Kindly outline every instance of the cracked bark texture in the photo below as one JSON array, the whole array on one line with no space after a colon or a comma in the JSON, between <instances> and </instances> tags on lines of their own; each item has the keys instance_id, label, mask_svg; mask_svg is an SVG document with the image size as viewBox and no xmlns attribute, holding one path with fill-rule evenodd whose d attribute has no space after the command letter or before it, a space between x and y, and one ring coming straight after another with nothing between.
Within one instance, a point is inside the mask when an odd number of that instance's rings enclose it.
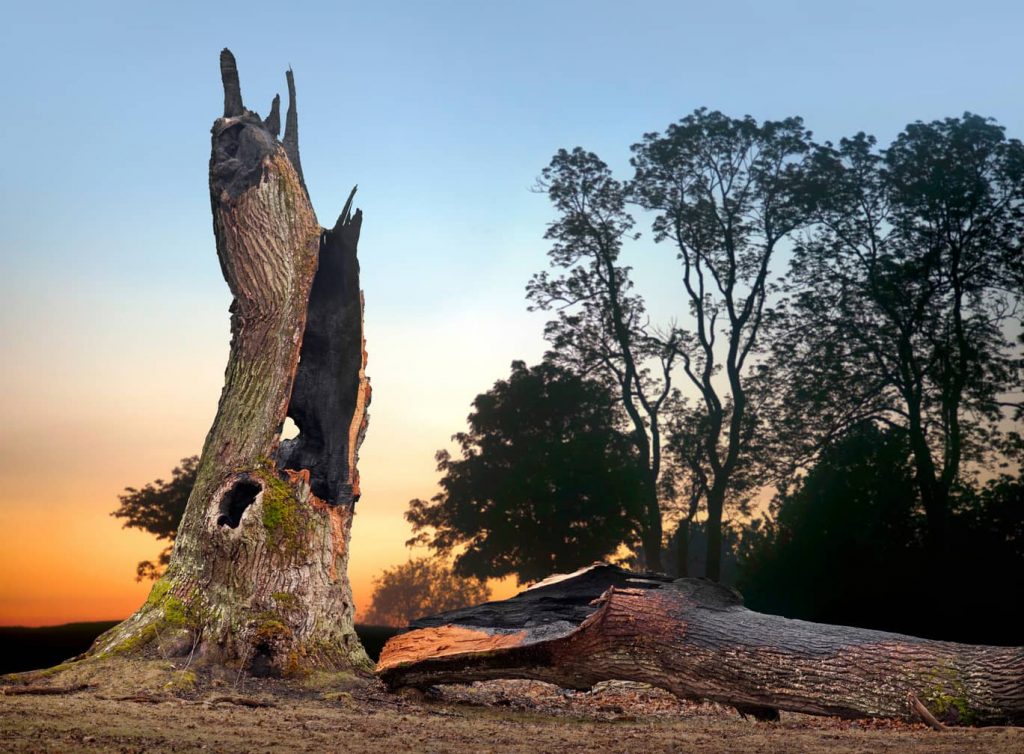
<instances>
[{"instance_id":1,"label":"cracked bark texture","mask_svg":"<svg viewBox=\"0 0 1024 754\"><path fill-rule=\"evenodd\" d=\"M965 645L858 628L818 624L757 613L744 608L738 593L711 582L632 573L603 564L564 577L551 579L511 599L421 619L385 645L376 670L390 688L508 678L540 680L575 689L588 689L599 681L616 679L646 682L686 699L717 701L767 718L776 710L855 718L916 718L908 697L912 693L941 721L957 724L1024 724L1024 648Z\"/></svg>"},{"instance_id":2,"label":"cracked bark texture","mask_svg":"<svg viewBox=\"0 0 1024 754\"><path fill-rule=\"evenodd\" d=\"M366 669L370 664L354 632L352 596L347 573L350 530L358 491L357 452L366 429L369 395L357 248L362 215L352 211L352 194L332 230L321 229L307 194L299 160L295 86L291 70L287 75L289 99L284 138L280 141L280 99L276 96L265 121L244 106L234 56L227 49L220 53L225 115L213 123L210 180L214 233L222 272L232 294L230 353L217 414L203 448L197 474L166 574L155 583L148 600L134 615L99 638L88 653L92 659L117 654L198 657L198 661L243 668L255 674L280 675L301 674L314 669L341 670ZM279 449L284 417L293 416L301 434Z\"/></svg>"}]
</instances>

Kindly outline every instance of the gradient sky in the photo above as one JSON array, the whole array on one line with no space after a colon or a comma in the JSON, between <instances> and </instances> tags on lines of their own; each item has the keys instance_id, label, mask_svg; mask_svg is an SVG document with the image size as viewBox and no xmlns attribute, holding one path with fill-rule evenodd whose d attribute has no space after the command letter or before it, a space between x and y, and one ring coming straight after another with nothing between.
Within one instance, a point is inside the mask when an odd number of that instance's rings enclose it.
<instances>
[{"instance_id":1,"label":"gradient sky","mask_svg":"<svg viewBox=\"0 0 1024 754\"><path fill-rule=\"evenodd\" d=\"M321 224L331 225L353 183L366 216L360 245L373 406L361 464L363 494L354 526L351 571L358 605L365 606L373 574L406 558L405 503L436 491L433 454L463 427L471 399L507 373L512 359L540 359L544 315L526 313L522 289L532 273L545 267L547 200L529 190L555 149L583 144L625 174L630 144L701 106L764 119L799 114L821 140L867 130L887 142L909 121L975 112L997 118L1013 136L1024 136L1024 58L1020 55L1024 8L1019 2L581 2L147 3L5 3L0 38L3 108L0 204L0 624L41 624L124 617L138 605L149 587L133 583L134 563L160 551L151 536L124 530L109 514L121 489L167 474L178 459L199 450L215 412L227 356L229 295L215 257L207 185L210 126L223 107L217 53L226 45L237 55L245 105L265 115L290 63L297 78L303 168ZM656 313L672 312L678 293L670 250L639 245L629 260Z\"/></svg>"}]
</instances>

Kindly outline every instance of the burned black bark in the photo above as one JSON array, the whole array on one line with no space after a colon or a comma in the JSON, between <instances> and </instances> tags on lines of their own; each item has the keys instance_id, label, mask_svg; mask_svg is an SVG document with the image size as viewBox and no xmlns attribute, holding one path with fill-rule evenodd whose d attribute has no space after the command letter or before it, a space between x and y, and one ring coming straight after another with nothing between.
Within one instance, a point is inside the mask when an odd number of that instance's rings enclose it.
<instances>
[{"instance_id":1,"label":"burned black bark","mask_svg":"<svg viewBox=\"0 0 1024 754\"><path fill-rule=\"evenodd\" d=\"M353 506L359 497L358 472L352 454L361 442L364 426L350 426L360 407L358 403L369 399L364 393L362 309L357 248L363 213L358 210L352 215L353 189L334 227L323 232L320 239L319 268L311 289L301 355L288 413L300 431L297 437L282 442L279 451L279 467L309 470L312 493L329 504Z\"/></svg>"},{"instance_id":2,"label":"burned black bark","mask_svg":"<svg viewBox=\"0 0 1024 754\"><path fill-rule=\"evenodd\" d=\"M846 717L917 718L911 699L917 698L941 721L965 724L1024 724L1024 649L954 644L871 630L811 623L752 612L743 607L739 593L708 581L632 573L600 564L567 577L549 580L511 599L422 619L387 643L378 662L378 674L390 688L505 678L537 679L576 689L588 689L599 681L615 679L647 682L687 699L717 701L764 717L777 710Z\"/></svg>"},{"instance_id":3,"label":"burned black bark","mask_svg":"<svg viewBox=\"0 0 1024 754\"><path fill-rule=\"evenodd\" d=\"M289 102L283 141L279 141L281 99L276 96L266 120L244 107L235 58L224 49L220 58L225 114L214 122L210 166L210 189L218 257L231 293L231 351L217 415L206 441L168 569L137 613L99 638L90 651L89 660L119 655L172 657L184 653L197 662L244 668L255 674L290 675L318 669L361 669L369 664L354 631L352 597L347 575L348 545L354 503L358 496L357 452L366 429L369 397L357 252L361 213L352 214L352 195L331 231L319 227L300 171L294 77L287 71ZM296 419L300 435L277 451L286 414Z\"/></svg>"}]
</instances>

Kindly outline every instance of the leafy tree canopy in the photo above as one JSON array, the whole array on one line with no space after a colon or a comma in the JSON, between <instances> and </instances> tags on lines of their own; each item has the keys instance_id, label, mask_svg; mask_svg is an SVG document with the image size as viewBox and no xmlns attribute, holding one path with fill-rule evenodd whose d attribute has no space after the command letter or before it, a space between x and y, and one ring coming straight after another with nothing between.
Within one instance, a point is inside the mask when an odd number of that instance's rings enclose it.
<instances>
[{"instance_id":1,"label":"leafy tree canopy","mask_svg":"<svg viewBox=\"0 0 1024 754\"><path fill-rule=\"evenodd\" d=\"M643 471L630 437L616 427L620 412L617 401L606 387L547 362L528 368L522 361L515 361L509 379L498 381L491 390L475 398L467 432L453 436L461 448L461 458L440 450L437 455L442 490L429 501L413 499L405 516L419 535L409 542L426 544L442 555L455 554L455 570L459 574L481 578L515 575L521 583L536 580L555 572L567 572L609 555L635 536Z\"/></svg>"},{"instance_id":2,"label":"leafy tree canopy","mask_svg":"<svg viewBox=\"0 0 1024 754\"><path fill-rule=\"evenodd\" d=\"M119 496L120 505L111 515L125 520L123 528L134 528L151 533L158 539L173 542L195 480L199 457L193 456L184 459L172 471L170 480L157 479L141 488L126 487L124 493ZM155 561L141 561L137 566L137 580L158 578L169 561L172 546L168 544Z\"/></svg>"},{"instance_id":3,"label":"leafy tree canopy","mask_svg":"<svg viewBox=\"0 0 1024 754\"><path fill-rule=\"evenodd\" d=\"M909 125L886 150L878 150L874 138L861 134L815 150L816 174L823 191L816 230L795 247L789 279L788 314L773 335L777 431L781 446L776 455L801 463L824 442L867 418L905 430L914 464L918 493L927 515L929 543L936 555L944 551L947 523L958 487L965 483L964 463L988 463L1000 445L1001 427L1012 410L1020 418L1019 390L1022 384L1020 349L1009 337L1023 301L1019 284L1024 232L1024 146L989 119L968 113L960 117Z\"/></svg>"},{"instance_id":4,"label":"leafy tree canopy","mask_svg":"<svg viewBox=\"0 0 1024 754\"><path fill-rule=\"evenodd\" d=\"M363 622L367 624L403 627L416 618L448 611L485 602L490 598L490 591L485 582L472 578L463 578L456 576L445 562L432 558L410 559L407 563L384 570L380 576L374 579L374 590L371 603Z\"/></svg>"}]
</instances>

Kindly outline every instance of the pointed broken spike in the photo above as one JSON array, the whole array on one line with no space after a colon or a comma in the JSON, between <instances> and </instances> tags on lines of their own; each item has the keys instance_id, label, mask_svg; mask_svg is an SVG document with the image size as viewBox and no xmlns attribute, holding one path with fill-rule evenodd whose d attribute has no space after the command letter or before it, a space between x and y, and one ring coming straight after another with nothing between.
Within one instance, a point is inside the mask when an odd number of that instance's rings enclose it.
<instances>
[{"instance_id":1,"label":"pointed broken spike","mask_svg":"<svg viewBox=\"0 0 1024 754\"><path fill-rule=\"evenodd\" d=\"M276 138L280 132L280 94L274 96L270 113L264 121L265 128Z\"/></svg>"},{"instance_id":2,"label":"pointed broken spike","mask_svg":"<svg viewBox=\"0 0 1024 754\"><path fill-rule=\"evenodd\" d=\"M299 155L296 93L293 73L290 67L286 73L288 88L289 102L286 117L283 145L290 162L298 175L301 184L308 195L305 184Z\"/></svg>"},{"instance_id":3,"label":"pointed broken spike","mask_svg":"<svg viewBox=\"0 0 1024 754\"><path fill-rule=\"evenodd\" d=\"M221 52L220 57L221 78L224 90L224 117L234 117L242 115L244 111L236 62L234 56L228 48L224 48Z\"/></svg>"},{"instance_id":4,"label":"pointed broken spike","mask_svg":"<svg viewBox=\"0 0 1024 754\"><path fill-rule=\"evenodd\" d=\"M348 223L351 217L351 211L354 198L359 185L355 185L352 189L334 226L334 230L338 230L343 226Z\"/></svg>"},{"instance_id":5,"label":"pointed broken spike","mask_svg":"<svg viewBox=\"0 0 1024 754\"><path fill-rule=\"evenodd\" d=\"M353 245L357 244L360 236L363 216L361 209L357 209L346 226L347 231Z\"/></svg>"}]
</instances>

